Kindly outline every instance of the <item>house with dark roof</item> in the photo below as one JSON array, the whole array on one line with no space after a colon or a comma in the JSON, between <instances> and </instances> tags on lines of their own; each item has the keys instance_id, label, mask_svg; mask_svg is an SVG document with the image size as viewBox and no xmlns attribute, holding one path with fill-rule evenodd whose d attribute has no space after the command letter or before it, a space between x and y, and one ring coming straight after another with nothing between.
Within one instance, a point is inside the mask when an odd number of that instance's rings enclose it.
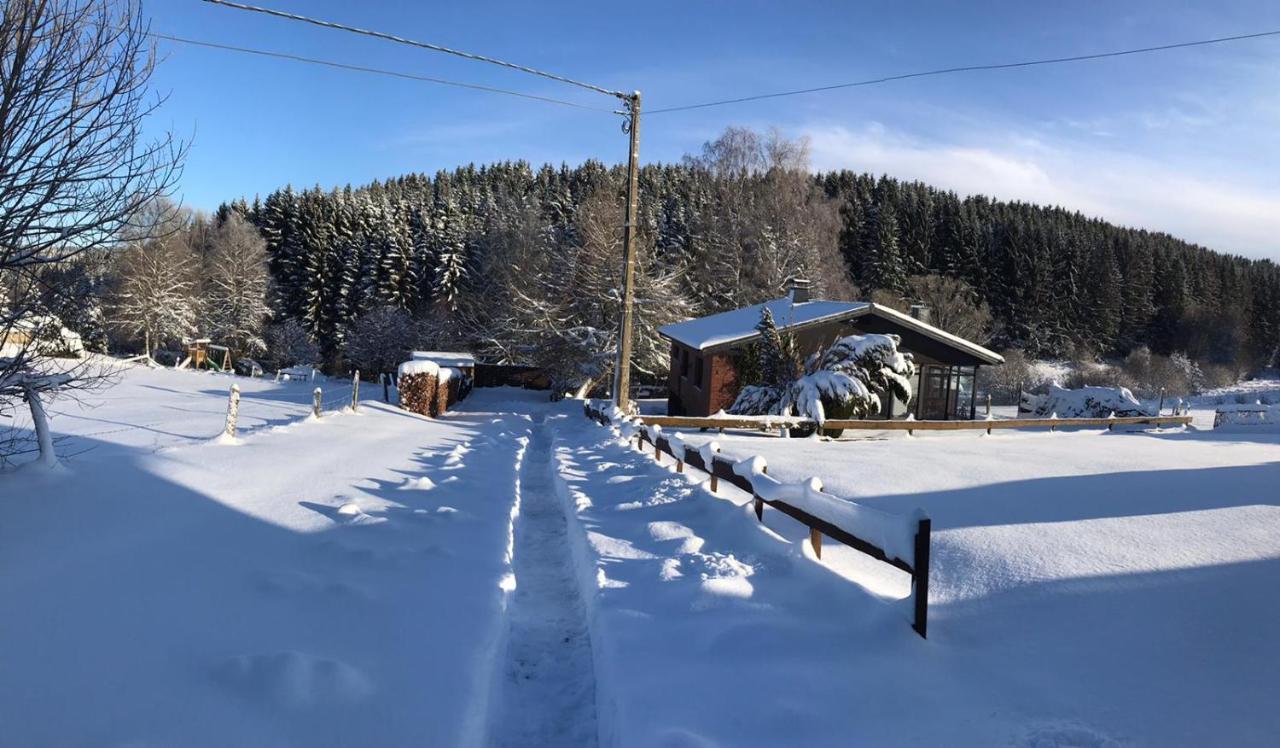
<instances>
[{"instance_id":1,"label":"house with dark roof","mask_svg":"<svg viewBox=\"0 0 1280 748\"><path fill-rule=\"evenodd\" d=\"M807 282L796 281L784 298L664 326L657 332L672 344L668 388L668 414L706 417L731 406L741 385L736 364L746 346L760 338L757 328L763 309L767 306L779 330L791 334L804 355L820 350L844 335L873 333L894 334L900 338L899 350L911 354L917 367L911 403L888 402L880 418L973 419L976 413L975 382L979 366L1003 364L1003 358L993 351L929 324L924 307L913 307L911 315L871 302L810 299Z\"/></svg>"}]
</instances>

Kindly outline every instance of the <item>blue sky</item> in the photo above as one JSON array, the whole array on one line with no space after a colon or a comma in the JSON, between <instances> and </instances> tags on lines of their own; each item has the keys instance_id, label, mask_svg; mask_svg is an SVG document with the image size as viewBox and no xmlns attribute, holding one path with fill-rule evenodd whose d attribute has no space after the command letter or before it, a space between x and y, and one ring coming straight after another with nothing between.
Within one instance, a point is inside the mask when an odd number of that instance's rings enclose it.
<instances>
[{"instance_id":1,"label":"blue sky","mask_svg":"<svg viewBox=\"0 0 1280 748\"><path fill-rule=\"evenodd\" d=\"M963 74L648 117L643 121L641 154L644 161L675 161L728 126L778 127L791 136L811 138L814 168L847 168L921 180L961 192L1061 205L1128 225L1162 230L1230 253L1280 258L1280 39L1274 38L1060 66ZM260 0L259 4L492 55L617 89L641 89L648 109L934 68L1076 54L1280 29L1280 3L1266 0L1235 2L753 2L645 2L630 11L615 3ZM468 163L520 158L536 162L623 161L627 142L612 115L409 81L162 42L156 85L170 97L151 124L193 141L180 191L185 203L204 210L241 195L251 198L284 185L329 187ZM145 6L156 32L513 89L608 107L608 98L506 70L421 50L189 0L149 0Z\"/></svg>"}]
</instances>

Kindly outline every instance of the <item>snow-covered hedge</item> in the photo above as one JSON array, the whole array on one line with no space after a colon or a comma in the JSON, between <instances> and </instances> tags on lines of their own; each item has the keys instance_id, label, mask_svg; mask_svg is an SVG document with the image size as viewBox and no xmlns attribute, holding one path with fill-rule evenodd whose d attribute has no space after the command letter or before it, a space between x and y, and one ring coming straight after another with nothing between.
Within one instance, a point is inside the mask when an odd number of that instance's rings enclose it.
<instances>
[{"instance_id":1,"label":"snow-covered hedge","mask_svg":"<svg viewBox=\"0 0 1280 748\"><path fill-rule=\"evenodd\" d=\"M1082 418L1131 417L1157 415L1145 406L1126 388L1120 387L1116 388L1092 386L1075 389L1066 389L1053 382L1045 395L1029 395L1024 397L1024 405L1037 417Z\"/></svg>"}]
</instances>

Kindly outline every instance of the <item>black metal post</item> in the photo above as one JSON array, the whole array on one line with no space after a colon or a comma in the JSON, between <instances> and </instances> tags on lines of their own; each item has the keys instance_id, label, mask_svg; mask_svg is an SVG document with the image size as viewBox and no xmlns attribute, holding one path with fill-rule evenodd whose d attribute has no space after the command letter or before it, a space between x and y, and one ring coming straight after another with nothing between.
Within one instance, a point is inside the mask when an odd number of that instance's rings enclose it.
<instances>
[{"instance_id":1,"label":"black metal post","mask_svg":"<svg viewBox=\"0 0 1280 748\"><path fill-rule=\"evenodd\" d=\"M927 627L930 549L931 519L920 519L915 540L913 571L913 590L914 612L913 629L923 638L927 638Z\"/></svg>"}]
</instances>

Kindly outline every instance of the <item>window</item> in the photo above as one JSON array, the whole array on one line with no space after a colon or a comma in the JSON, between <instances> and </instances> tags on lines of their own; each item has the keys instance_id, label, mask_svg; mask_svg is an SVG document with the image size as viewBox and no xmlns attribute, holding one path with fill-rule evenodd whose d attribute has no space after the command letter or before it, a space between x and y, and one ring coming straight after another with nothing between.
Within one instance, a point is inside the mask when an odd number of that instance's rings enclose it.
<instances>
[{"instance_id":1,"label":"window","mask_svg":"<svg viewBox=\"0 0 1280 748\"><path fill-rule=\"evenodd\" d=\"M689 359L690 357L688 349L681 348L679 354L679 372L681 378L687 378L689 370Z\"/></svg>"},{"instance_id":2,"label":"window","mask_svg":"<svg viewBox=\"0 0 1280 748\"><path fill-rule=\"evenodd\" d=\"M694 386L700 389L703 389L704 360L702 356L698 356L695 361L694 368Z\"/></svg>"}]
</instances>

